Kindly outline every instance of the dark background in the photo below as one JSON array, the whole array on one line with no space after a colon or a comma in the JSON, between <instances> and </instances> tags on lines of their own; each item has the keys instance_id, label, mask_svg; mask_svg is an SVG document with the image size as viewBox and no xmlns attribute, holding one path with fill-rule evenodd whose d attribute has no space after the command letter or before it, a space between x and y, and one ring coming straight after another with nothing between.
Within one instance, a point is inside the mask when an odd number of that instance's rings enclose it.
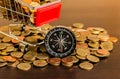
<instances>
[{"instance_id":1,"label":"dark background","mask_svg":"<svg viewBox=\"0 0 120 79\"><path fill-rule=\"evenodd\" d=\"M54 25L64 25L68 26L73 24L75 22L81 22L85 24L85 28L89 27L90 26L103 27L108 30L108 31L111 36L115 36L119 38L120 38L120 31L119 33L120 27L120 0L63 0L62 2L63 4L61 14L61 16L59 20L52 23ZM0 71L0 79L120 79L120 43L119 41L115 44L114 45L114 49L111 53L110 57L107 59L103 60L99 63L95 65L94 69L90 71L86 71L79 68L80 67L75 66L71 68L59 67L48 66L45 68L33 68L29 71L22 71L15 68L1 68ZM0 25L4 25L8 23L8 21L0 19Z\"/></svg>"}]
</instances>

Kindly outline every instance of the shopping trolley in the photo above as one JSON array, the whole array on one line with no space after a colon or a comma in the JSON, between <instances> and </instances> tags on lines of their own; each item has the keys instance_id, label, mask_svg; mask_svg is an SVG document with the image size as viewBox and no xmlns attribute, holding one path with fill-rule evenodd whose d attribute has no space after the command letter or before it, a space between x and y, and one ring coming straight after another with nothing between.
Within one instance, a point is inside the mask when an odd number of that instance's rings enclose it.
<instances>
[{"instance_id":1,"label":"shopping trolley","mask_svg":"<svg viewBox=\"0 0 120 79\"><path fill-rule=\"evenodd\" d=\"M61 4L61 0L57 0L53 2L49 3L39 6L35 7L30 5L31 4L26 3L21 0L0 0L0 8L4 18L7 19L14 21L16 24L16 21L18 25L22 23L23 25L22 25L24 28L24 25L31 25L36 26L34 29L38 29L40 32L40 28L39 29L36 27L39 27L42 25L58 19L60 15ZM21 40L16 37L16 36L12 34L10 28L9 29L9 34L5 33L1 31L0 32L0 33L10 37L19 41L25 45L25 49L27 49L28 46L38 46L44 43L47 51L50 55L58 57L62 57L66 56L70 54L74 51L76 44L75 36L74 35L71 31L64 27L58 26L49 31L45 36L45 40L36 44L32 44ZM31 14L32 12L34 16L31 16ZM31 20L32 18L32 22Z\"/></svg>"}]
</instances>

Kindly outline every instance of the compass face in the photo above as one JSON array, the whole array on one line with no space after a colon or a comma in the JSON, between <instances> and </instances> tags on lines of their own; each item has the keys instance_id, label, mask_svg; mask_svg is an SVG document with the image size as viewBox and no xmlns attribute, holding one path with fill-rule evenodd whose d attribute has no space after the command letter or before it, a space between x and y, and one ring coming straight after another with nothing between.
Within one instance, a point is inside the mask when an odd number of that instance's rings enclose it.
<instances>
[{"instance_id":1,"label":"compass face","mask_svg":"<svg viewBox=\"0 0 120 79\"><path fill-rule=\"evenodd\" d=\"M74 50L76 46L76 40L74 34L69 30L63 27L57 27L49 31L45 38L45 44L47 52L51 55L57 57L64 57L72 53Z\"/></svg>"}]
</instances>

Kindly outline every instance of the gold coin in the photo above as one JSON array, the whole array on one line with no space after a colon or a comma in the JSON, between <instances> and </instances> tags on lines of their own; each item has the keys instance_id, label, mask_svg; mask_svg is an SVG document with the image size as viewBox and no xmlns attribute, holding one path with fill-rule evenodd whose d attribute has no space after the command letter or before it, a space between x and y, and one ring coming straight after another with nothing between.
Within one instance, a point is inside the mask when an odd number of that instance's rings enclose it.
<instances>
[{"instance_id":1,"label":"gold coin","mask_svg":"<svg viewBox=\"0 0 120 79\"><path fill-rule=\"evenodd\" d=\"M84 26L84 24L82 23L75 23L74 22L73 27L78 28L83 28Z\"/></svg>"},{"instance_id":2,"label":"gold coin","mask_svg":"<svg viewBox=\"0 0 120 79\"><path fill-rule=\"evenodd\" d=\"M118 38L116 37L110 37L108 40L114 43L116 43L118 40Z\"/></svg>"},{"instance_id":3,"label":"gold coin","mask_svg":"<svg viewBox=\"0 0 120 79\"><path fill-rule=\"evenodd\" d=\"M0 33L0 39L4 38L6 36Z\"/></svg>"},{"instance_id":4,"label":"gold coin","mask_svg":"<svg viewBox=\"0 0 120 79\"><path fill-rule=\"evenodd\" d=\"M23 53L21 52L16 51L18 52L11 52L10 55L16 58L21 58L23 55Z\"/></svg>"},{"instance_id":5,"label":"gold coin","mask_svg":"<svg viewBox=\"0 0 120 79\"><path fill-rule=\"evenodd\" d=\"M14 51L15 47L14 49L14 46L8 46L5 50L6 52L10 52Z\"/></svg>"},{"instance_id":6,"label":"gold coin","mask_svg":"<svg viewBox=\"0 0 120 79\"><path fill-rule=\"evenodd\" d=\"M110 52L104 49L98 49L97 52L98 54L105 55L110 53Z\"/></svg>"},{"instance_id":7,"label":"gold coin","mask_svg":"<svg viewBox=\"0 0 120 79\"><path fill-rule=\"evenodd\" d=\"M99 41L99 37L98 39L97 35L90 35L89 34L88 39L95 42Z\"/></svg>"},{"instance_id":8,"label":"gold coin","mask_svg":"<svg viewBox=\"0 0 120 79\"><path fill-rule=\"evenodd\" d=\"M100 59L97 57L92 55L88 55L87 58L89 61L97 63L98 62L100 62Z\"/></svg>"},{"instance_id":9,"label":"gold coin","mask_svg":"<svg viewBox=\"0 0 120 79\"><path fill-rule=\"evenodd\" d=\"M54 26L52 26L49 24L45 24L41 26L41 30L49 30Z\"/></svg>"},{"instance_id":10,"label":"gold coin","mask_svg":"<svg viewBox=\"0 0 120 79\"><path fill-rule=\"evenodd\" d=\"M16 60L17 59L11 56L2 56L3 59L9 62L15 62Z\"/></svg>"},{"instance_id":11,"label":"gold coin","mask_svg":"<svg viewBox=\"0 0 120 79\"><path fill-rule=\"evenodd\" d=\"M38 56L35 58L40 59L47 59L45 60L49 59L49 55L44 53L40 53L36 55Z\"/></svg>"},{"instance_id":12,"label":"gold coin","mask_svg":"<svg viewBox=\"0 0 120 79\"><path fill-rule=\"evenodd\" d=\"M93 67L93 64L87 61L80 63L79 66L80 68L85 70L89 70L93 69L94 65Z\"/></svg>"},{"instance_id":13,"label":"gold coin","mask_svg":"<svg viewBox=\"0 0 120 79\"><path fill-rule=\"evenodd\" d=\"M31 31L23 31L21 35L24 36L29 36L31 33Z\"/></svg>"},{"instance_id":14,"label":"gold coin","mask_svg":"<svg viewBox=\"0 0 120 79\"><path fill-rule=\"evenodd\" d=\"M26 60L30 60L31 61L35 60L35 59L37 55L38 54L34 51L29 51L25 54L24 54L23 58Z\"/></svg>"},{"instance_id":15,"label":"gold coin","mask_svg":"<svg viewBox=\"0 0 120 79\"><path fill-rule=\"evenodd\" d=\"M86 60L86 56L84 56L76 55L77 58L81 60Z\"/></svg>"},{"instance_id":16,"label":"gold coin","mask_svg":"<svg viewBox=\"0 0 120 79\"><path fill-rule=\"evenodd\" d=\"M79 59L75 56L71 56L72 60L73 58L73 63L75 63L79 62Z\"/></svg>"},{"instance_id":17,"label":"gold coin","mask_svg":"<svg viewBox=\"0 0 120 79\"><path fill-rule=\"evenodd\" d=\"M18 60L14 62L8 65L8 66L13 67L17 67L17 66L20 62Z\"/></svg>"},{"instance_id":18,"label":"gold coin","mask_svg":"<svg viewBox=\"0 0 120 79\"><path fill-rule=\"evenodd\" d=\"M3 56L0 56L0 62L6 62L6 60L1 57Z\"/></svg>"},{"instance_id":19,"label":"gold coin","mask_svg":"<svg viewBox=\"0 0 120 79\"><path fill-rule=\"evenodd\" d=\"M49 64L53 65L54 66L59 66L61 61L61 59L59 58L50 58L49 60Z\"/></svg>"},{"instance_id":20,"label":"gold coin","mask_svg":"<svg viewBox=\"0 0 120 79\"><path fill-rule=\"evenodd\" d=\"M12 34L17 36L21 35L21 32L19 31L13 31Z\"/></svg>"},{"instance_id":21,"label":"gold coin","mask_svg":"<svg viewBox=\"0 0 120 79\"><path fill-rule=\"evenodd\" d=\"M30 5L34 7L37 7L41 5L37 2L31 2Z\"/></svg>"},{"instance_id":22,"label":"gold coin","mask_svg":"<svg viewBox=\"0 0 120 79\"><path fill-rule=\"evenodd\" d=\"M7 37L5 37L1 40L6 43L11 42L12 38L5 36Z\"/></svg>"},{"instance_id":23,"label":"gold coin","mask_svg":"<svg viewBox=\"0 0 120 79\"><path fill-rule=\"evenodd\" d=\"M76 47L76 49L83 48L87 49L88 48L88 44L86 43L77 42Z\"/></svg>"},{"instance_id":24,"label":"gold coin","mask_svg":"<svg viewBox=\"0 0 120 79\"><path fill-rule=\"evenodd\" d=\"M0 43L0 50L2 50L6 48L8 46L4 43Z\"/></svg>"},{"instance_id":25,"label":"gold coin","mask_svg":"<svg viewBox=\"0 0 120 79\"><path fill-rule=\"evenodd\" d=\"M72 67L73 65L73 63L68 63L70 64L66 63L63 63L62 61L62 65L66 67Z\"/></svg>"},{"instance_id":26,"label":"gold coin","mask_svg":"<svg viewBox=\"0 0 120 79\"><path fill-rule=\"evenodd\" d=\"M30 37L26 37L25 40L30 43L37 43L37 39L32 37L33 36L28 36Z\"/></svg>"},{"instance_id":27,"label":"gold coin","mask_svg":"<svg viewBox=\"0 0 120 79\"><path fill-rule=\"evenodd\" d=\"M1 63L0 61L0 67L3 67L7 65L7 62L3 62Z\"/></svg>"},{"instance_id":28,"label":"gold coin","mask_svg":"<svg viewBox=\"0 0 120 79\"><path fill-rule=\"evenodd\" d=\"M46 60L35 60L34 62L33 60L33 65L37 67L43 67L47 65L48 64Z\"/></svg>"},{"instance_id":29,"label":"gold coin","mask_svg":"<svg viewBox=\"0 0 120 79\"><path fill-rule=\"evenodd\" d=\"M0 53L0 55L6 56L10 54L8 53L4 50L3 49Z\"/></svg>"},{"instance_id":30,"label":"gold coin","mask_svg":"<svg viewBox=\"0 0 120 79\"><path fill-rule=\"evenodd\" d=\"M113 43L109 41L105 41L107 42L102 42L100 46L101 46L102 49L107 49L105 50L111 51L113 48Z\"/></svg>"},{"instance_id":31,"label":"gold coin","mask_svg":"<svg viewBox=\"0 0 120 79\"><path fill-rule=\"evenodd\" d=\"M99 34L98 37L100 40L101 41L108 41L110 37L109 36L108 34Z\"/></svg>"},{"instance_id":32,"label":"gold coin","mask_svg":"<svg viewBox=\"0 0 120 79\"><path fill-rule=\"evenodd\" d=\"M79 48L78 50L77 48L77 52L76 50L77 55L84 57L90 54L90 50L88 49Z\"/></svg>"},{"instance_id":33,"label":"gold coin","mask_svg":"<svg viewBox=\"0 0 120 79\"><path fill-rule=\"evenodd\" d=\"M105 55L101 54L100 54L96 52L94 52L94 56L95 55L98 57L109 57L110 56L110 52L107 53L109 54L103 54Z\"/></svg>"},{"instance_id":34,"label":"gold coin","mask_svg":"<svg viewBox=\"0 0 120 79\"><path fill-rule=\"evenodd\" d=\"M100 44L99 46L99 42L89 42L88 45L93 48L99 48Z\"/></svg>"},{"instance_id":35,"label":"gold coin","mask_svg":"<svg viewBox=\"0 0 120 79\"><path fill-rule=\"evenodd\" d=\"M73 57L72 59L69 55L68 57L62 58L62 63L69 64L73 64L73 60L74 62Z\"/></svg>"},{"instance_id":36,"label":"gold coin","mask_svg":"<svg viewBox=\"0 0 120 79\"><path fill-rule=\"evenodd\" d=\"M27 63L21 63L17 65L17 68L21 70L27 71L31 69L31 64Z\"/></svg>"}]
</instances>

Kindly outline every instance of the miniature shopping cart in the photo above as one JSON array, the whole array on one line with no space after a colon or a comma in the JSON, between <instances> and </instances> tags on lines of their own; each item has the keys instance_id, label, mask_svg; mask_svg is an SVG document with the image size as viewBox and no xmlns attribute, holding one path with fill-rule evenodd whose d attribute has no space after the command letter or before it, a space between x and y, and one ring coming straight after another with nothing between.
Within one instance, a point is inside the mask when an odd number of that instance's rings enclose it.
<instances>
[{"instance_id":1,"label":"miniature shopping cart","mask_svg":"<svg viewBox=\"0 0 120 79\"><path fill-rule=\"evenodd\" d=\"M45 4L40 6L34 7L29 4L26 3L21 0L0 0L0 8L4 18L7 19L11 20L18 23L19 24L21 23L25 25L30 25L28 24L36 26L36 28L42 25L53 21L58 19L60 15L61 4L61 0L57 0L50 3ZM29 44L29 46L35 46L40 45L44 43L45 43L46 48L49 53L53 56L62 57L66 56L72 52L75 48L76 42L75 37L73 33L67 29L62 27L58 27L49 31L47 35L46 34L45 40L37 44L31 44L29 43L18 39L15 35L11 34L11 30L9 28L9 34L7 34L1 31L0 32L1 33L5 35L15 39L19 41L24 44L25 44L26 48ZM52 37L56 37L57 40L56 45L54 44L56 40ZM68 40L69 42L67 43L66 39L70 39ZM31 14L33 13L34 13L32 17ZM59 48L54 48L57 47ZM63 35L61 34L65 34ZM65 37L64 35L66 35ZM63 37L63 36L64 36L64 39ZM68 38L65 38L66 37ZM54 50L55 49L57 50Z\"/></svg>"}]
</instances>

